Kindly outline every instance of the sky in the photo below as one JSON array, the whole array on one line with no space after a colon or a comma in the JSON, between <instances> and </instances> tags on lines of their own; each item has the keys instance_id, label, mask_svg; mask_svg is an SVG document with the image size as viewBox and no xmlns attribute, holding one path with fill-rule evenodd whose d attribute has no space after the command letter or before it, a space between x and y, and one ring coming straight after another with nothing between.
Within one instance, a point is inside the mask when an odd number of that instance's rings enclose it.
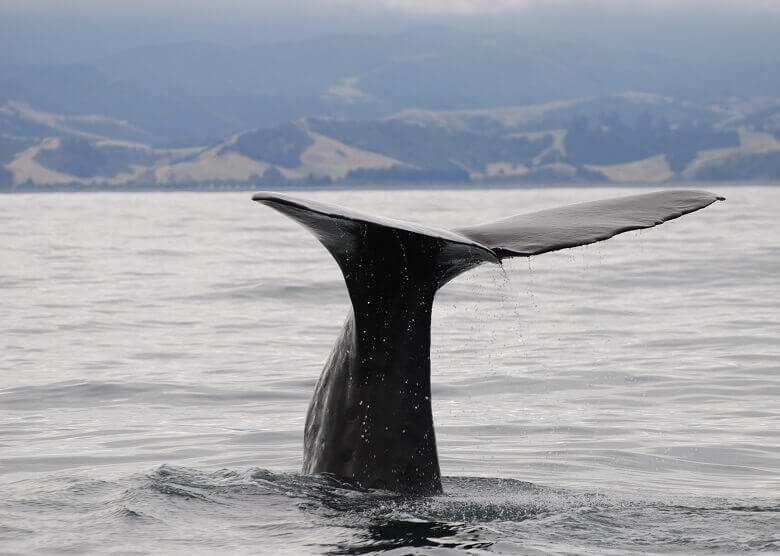
<instances>
[{"instance_id":1,"label":"sky","mask_svg":"<svg viewBox=\"0 0 780 556\"><path fill-rule=\"evenodd\" d=\"M584 41L604 46L646 51L694 59L711 56L739 59L776 55L780 25L780 0L219 0L0 0L0 65L49 64L76 62L133 47L184 41L205 41L240 47L259 43L303 39L335 33L391 34L412 26L437 24L478 32L509 31L544 41Z\"/></svg>"},{"instance_id":2,"label":"sky","mask_svg":"<svg viewBox=\"0 0 780 556\"><path fill-rule=\"evenodd\" d=\"M695 11L744 13L780 13L780 3L775 0L423 0L222 0L218 2L210 0L4 0L0 5L0 11L7 13L74 13L167 16L237 18L291 15L300 16L303 9L322 12L357 11L367 14L403 14L409 16L432 15L471 15L527 13L537 11L560 11L585 8L610 12L684 12Z\"/></svg>"}]
</instances>

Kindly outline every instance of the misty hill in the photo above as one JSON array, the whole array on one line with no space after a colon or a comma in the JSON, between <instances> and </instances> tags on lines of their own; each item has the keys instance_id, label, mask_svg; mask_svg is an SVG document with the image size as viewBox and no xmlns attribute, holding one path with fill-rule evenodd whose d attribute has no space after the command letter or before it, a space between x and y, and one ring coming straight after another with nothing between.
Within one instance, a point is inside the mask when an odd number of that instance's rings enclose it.
<instances>
[{"instance_id":1,"label":"misty hill","mask_svg":"<svg viewBox=\"0 0 780 556\"><path fill-rule=\"evenodd\" d=\"M780 181L780 98L701 105L645 93L628 93L603 97L591 97L533 105L472 110L433 111L417 109L405 110L386 118L365 119L305 118L239 132L205 145L182 148L162 147L149 140L152 134L128 122L103 116L58 115L15 102L0 106L0 188L8 190L56 186L70 188L99 186L132 188L273 187L339 184L461 183L548 183L577 182L656 183L673 180L749 180Z\"/></svg>"},{"instance_id":2,"label":"misty hill","mask_svg":"<svg viewBox=\"0 0 780 556\"><path fill-rule=\"evenodd\" d=\"M406 109L456 110L537 104L559 99L606 96L629 91L643 91L700 103L732 98L780 97L780 59L737 63L712 62L695 64L646 53L604 49L577 43L540 44L509 33L476 33L425 27L390 36L345 35L235 49L201 42L138 48L88 62L42 67L0 67L0 102L18 101L44 112L66 115L99 114L145 131L147 138L135 138L156 146L197 146L251 128L272 126L305 117L328 117L342 119L372 119L386 117Z\"/></svg>"}]
</instances>

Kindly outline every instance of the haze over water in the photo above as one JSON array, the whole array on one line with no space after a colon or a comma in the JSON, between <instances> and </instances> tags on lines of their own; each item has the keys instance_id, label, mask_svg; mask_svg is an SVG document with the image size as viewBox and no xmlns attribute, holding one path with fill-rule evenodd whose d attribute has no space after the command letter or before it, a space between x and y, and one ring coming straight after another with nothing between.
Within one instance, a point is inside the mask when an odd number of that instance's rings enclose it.
<instances>
[{"instance_id":1,"label":"haze over water","mask_svg":"<svg viewBox=\"0 0 780 556\"><path fill-rule=\"evenodd\" d=\"M384 493L354 491L330 479L299 476L305 413L317 377L348 311L347 293L335 262L305 229L250 200L250 193L179 193L14 195L0 197L0 553L300 553L442 552L519 554L732 553L780 550L780 283L780 189L710 186L728 200L651 230L623 234L604 243L483 267L453 280L436 298L432 336L433 404L445 495L411 500ZM392 217L454 227L574 202L636 193L634 188L504 190L425 190L302 192L298 195Z\"/></svg>"}]
</instances>

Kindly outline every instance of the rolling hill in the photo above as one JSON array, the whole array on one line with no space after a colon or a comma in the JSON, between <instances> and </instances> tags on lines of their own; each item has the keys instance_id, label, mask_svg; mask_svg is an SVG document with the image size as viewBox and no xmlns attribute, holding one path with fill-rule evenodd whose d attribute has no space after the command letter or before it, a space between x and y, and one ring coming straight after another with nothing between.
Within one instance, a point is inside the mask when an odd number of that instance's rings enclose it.
<instances>
[{"instance_id":1,"label":"rolling hill","mask_svg":"<svg viewBox=\"0 0 780 556\"><path fill-rule=\"evenodd\" d=\"M187 188L278 187L339 184L459 183L555 183L578 182L653 183L677 180L749 180L780 181L780 99L763 99L702 105L647 93L625 93L598 97L588 97L531 105L469 110L437 110L407 109L385 118L351 119L308 117L239 132L208 144L181 147L161 146L154 140L155 134L125 120L102 115L56 114L13 101L0 106L0 188L7 190L110 188Z\"/></svg>"}]
</instances>

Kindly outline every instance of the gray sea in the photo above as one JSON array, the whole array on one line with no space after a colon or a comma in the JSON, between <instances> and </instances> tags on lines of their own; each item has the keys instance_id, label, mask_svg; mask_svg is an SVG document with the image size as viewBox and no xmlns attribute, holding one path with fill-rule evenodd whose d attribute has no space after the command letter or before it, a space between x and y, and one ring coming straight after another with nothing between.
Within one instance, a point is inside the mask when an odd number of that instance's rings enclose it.
<instances>
[{"instance_id":1,"label":"gray sea","mask_svg":"<svg viewBox=\"0 0 780 556\"><path fill-rule=\"evenodd\" d=\"M0 553L227 554L662 554L780 552L780 187L711 187L729 200L653 229L625 234L603 243L479 268L449 283L436 298L432 336L433 404L445 494L426 498L405 498L386 492L356 490L331 478L300 475L304 417L313 386L348 311L348 297L336 264L308 232L242 193L139 193L8 195L0 197ZM301 192L304 196L397 218L455 227L562 204L634 193L636 188Z\"/></svg>"}]
</instances>

